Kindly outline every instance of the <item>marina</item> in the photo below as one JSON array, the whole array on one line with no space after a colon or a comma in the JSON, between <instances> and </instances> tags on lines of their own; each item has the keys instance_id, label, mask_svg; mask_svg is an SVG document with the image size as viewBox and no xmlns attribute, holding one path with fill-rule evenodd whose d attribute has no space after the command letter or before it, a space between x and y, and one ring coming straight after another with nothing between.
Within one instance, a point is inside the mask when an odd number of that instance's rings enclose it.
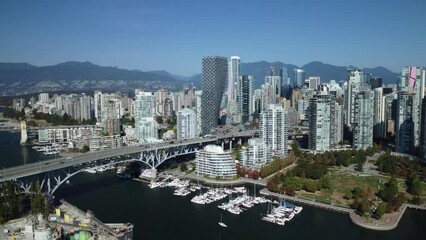
<instances>
[{"instance_id":1,"label":"marina","mask_svg":"<svg viewBox=\"0 0 426 240\"><path fill-rule=\"evenodd\" d=\"M293 205L282 201L279 204L276 200L272 201L271 200L261 196L255 196L255 189L253 196L249 196L247 187L242 186L230 188L212 187L202 186L198 184L192 183L188 180L181 180L178 178L169 175L161 181L151 181L148 185L150 189L170 187L175 188L173 195L176 196L184 197L194 192L199 191L196 195L191 198L191 202L198 205L205 205L218 202L228 197L229 201L220 203L217 207L222 210L235 215L239 215L243 212L257 205L268 203L268 211L265 215L260 217L262 220L280 225L284 225L287 222L292 220L294 216L302 211L303 207ZM224 222L219 222L219 225L223 227ZM272 205L279 205L276 207L272 207Z\"/></svg>"}]
</instances>

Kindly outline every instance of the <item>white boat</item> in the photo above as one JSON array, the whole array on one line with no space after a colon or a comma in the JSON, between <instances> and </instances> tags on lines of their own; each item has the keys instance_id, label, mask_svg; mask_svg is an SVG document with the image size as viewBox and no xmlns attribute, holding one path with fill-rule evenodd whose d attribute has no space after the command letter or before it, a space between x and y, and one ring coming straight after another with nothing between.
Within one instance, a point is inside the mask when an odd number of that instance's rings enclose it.
<instances>
[{"instance_id":1,"label":"white boat","mask_svg":"<svg viewBox=\"0 0 426 240\"><path fill-rule=\"evenodd\" d=\"M86 172L94 174L92 173L96 173L96 170L93 168L89 168L84 170L86 171Z\"/></svg>"},{"instance_id":2,"label":"white boat","mask_svg":"<svg viewBox=\"0 0 426 240\"><path fill-rule=\"evenodd\" d=\"M222 227L227 227L227 226L222 220L222 213L221 215L221 220L217 223Z\"/></svg>"},{"instance_id":3,"label":"white boat","mask_svg":"<svg viewBox=\"0 0 426 240\"><path fill-rule=\"evenodd\" d=\"M262 220L272 223L275 223L276 222L275 219L276 218L265 216L261 218L263 219Z\"/></svg>"},{"instance_id":4,"label":"white boat","mask_svg":"<svg viewBox=\"0 0 426 240\"><path fill-rule=\"evenodd\" d=\"M126 168L125 166L121 166L117 167L117 174L121 174Z\"/></svg>"},{"instance_id":5,"label":"white boat","mask_svg":"<svg viewBox=\"0 0 426 240\"><path fill-rule=\"evenodd\" d=\"M226 210L233 214L239 215L241 213L241 209L237 207L231 207Z\"/></svg>"},{"instance_id":6,"label":"white boat","mask_svg":"<svg viewBox=\"0 0 426 240\"><path fill-rule=\"evenodd\" d=\"M204 204L206 203L202 196L196 196L192 198L191 201L192 202L198 204Z\"/></svg>"},{"instance_id":7,"label":"white boat","mask_svg":"<svg viewBox=\"0 0 426 240\"><path fill-rule=\"evenodd\" d=\"M304 208L300 206L296 206L294 209L294 213L296 214L300 213L303 209Z\"/></svg>"}]
</instances>

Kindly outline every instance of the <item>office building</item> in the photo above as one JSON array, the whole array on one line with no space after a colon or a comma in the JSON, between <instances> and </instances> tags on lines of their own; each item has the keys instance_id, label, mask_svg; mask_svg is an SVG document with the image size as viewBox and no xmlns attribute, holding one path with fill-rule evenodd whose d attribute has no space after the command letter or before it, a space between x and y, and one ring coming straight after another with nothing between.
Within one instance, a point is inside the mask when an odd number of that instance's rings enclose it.
<instances>
[{"instance_id":1,"label":"office building","mask_svg":"<svg viewBox=\"0 0 426 240\"><path fill-rule=\"evenodd\" d=\"M302 69L294 69L293 81L294 87L300 87L304 86L305 80L305 71Z\"/></svg>"}]
</instances>

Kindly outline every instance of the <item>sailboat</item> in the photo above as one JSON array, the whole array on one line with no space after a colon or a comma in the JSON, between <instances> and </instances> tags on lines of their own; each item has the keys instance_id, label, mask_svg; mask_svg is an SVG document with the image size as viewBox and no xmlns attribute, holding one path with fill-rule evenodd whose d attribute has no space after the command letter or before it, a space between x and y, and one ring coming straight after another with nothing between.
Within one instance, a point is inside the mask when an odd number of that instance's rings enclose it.
<instances>
[{"instance_id":1,"label":"sailboat","mask_svg":"<svg viewBox=\"0 0 426 240\"><path fill-rule=\"evenodd\" d=\"M222 216L223 216L221 213L221 220L217 223L222 227L227 227L227 225L223 222L222 221Z\"/></svg>"}]
</instances>

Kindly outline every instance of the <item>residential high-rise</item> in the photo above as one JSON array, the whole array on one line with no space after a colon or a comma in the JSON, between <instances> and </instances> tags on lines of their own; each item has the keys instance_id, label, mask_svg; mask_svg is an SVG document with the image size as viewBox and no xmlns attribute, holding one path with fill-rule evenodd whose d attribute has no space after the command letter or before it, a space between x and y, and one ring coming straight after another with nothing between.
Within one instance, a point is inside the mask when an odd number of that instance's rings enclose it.
<instances>
[{"instance_id":1,"label":"residential high-rise","mask_svg":"<svg viewBox=\"0 0 426 240\"><path fill-rule=\"evenodd\" d=\"M302 69L294 69L293 81L294 87L300 87L304 86L305 80L305 71Z\"/></svg>"},{"instance_id":2,"label":"residential high-rise","mask_svg":"<svg viewBox=\"0 0 426 240\"><path fill-rule=\"evenodd\" d=\"M39 102L42 103L47 103L49 100L49 93L40 93L38 97Z\"/></svg>"},{"instance_id":3,"label":"residential high-rise","mask_svg":"<svg viewBox=\"0 0 426 240\"><path fill-rule=\"evenodd\" d=\"M335 124L334 122L335 127L335 131L334 140L335 140L334 145L336 145L342 142L343 142L344 138L343 137L344 128L343 119L343 106L339 104L336 101L335 106L335 118L334 116Z\"/></svg>"},{"instance_id":4,"label":"residential high-rise","mask_svg":"<svg viewBox=\"0 0 426 240\"><path fill-rule=\"evenodd\" d=\"M249 75L244 75L239 78L239 80L237 85L238 87L238 92L237 96L238 112L241 114L242 118L242 123L244 123L248 121L253 111L252 112L253 98L253 77Z\"/></svg>"},{"instance_id":5,"label":"residential high-rise","mask_svg":"<svg viewBox=\"0 0 426 240\"><path fill-rule=\"evenodd\" d=\"M401 80L399 86L399 91L406 91L415 93L413 100L413 107L412 118L414 129L413 128L414 134L414 146L420 146L421 119L422 101L424 97L425 77L425 70L420 67L405 67L402 69L402 73Z\"/></svg>"},{"instance_id":6,"label":"residential high-rise","mask_svg":"<svg viewBox=\"0 0 426 240\"><path fill-rule=\"evenodd\" d=\"M374 139L384 139L386 136L386 132L385 111L385 98L383 95L383 88L381 87L377 87L379 88L374 88L374 118L373 122L374 126Z\"/></svg>"},{"instance_id":7,"label":"residential high-rise","mask_svg":"<svg viewBox=\"0 0 426 240\"><path fill-rule=\"evenodd\" d=\"M359 149L366 149L373 146L373 115L374 107L373 109L374 97L374 92L368 88L364 88L357 92L354 99L354 111L353 134L353 147Z\"/></svg>"},{"instance_id":8,"label":"residential high-rise","mask_svg":"<svg viewBox=\"0 0 426 240\"><path fill-rule=\"evenodd\" d=\"M415 103L416 93L411 91L401 91L398 93L397 106L397 110L396 127L395 131L396 135L396 152L408 153L412 153L415 149L415 124L413 120L413 116L416 111L414 103Z\"/></svg>"},{"instance_id":9,"label":"residential high-rise","mask_svg":"<svg viewBox=\"0 0 426 240\"><path fill-rule=\"evenodd\" d=\"M260 114L260 122L259 126L261 134L261 138L267 145L267 149L268 159L270 159L274 156L287 156L288 128L288 116L287 111L283 109L281 105L275 104L271 104L268 109Z\"/></svg>"},{"instance_id":10,"label":"residential high-rise","mask_svg":"<svg viewBox=\"0 0 426 240\"><path fill-rule=\"evenodd\" d=\"M243 146L240 151L240 163L244 168L249 169L259 169L264 165L271 161L271 159L268 160L266 152L267 147L265 143L259 138L252 138L248 140L248 144L247 146Z\"/></svg>"},{"instance_id":11,"label":"residential high-rise","mask_svg":"<svg viewBox=\"0 0 426 240\"><path fill-rule=\"evenodd\" d=\"M277 100L280 96L281 98L281 77L279 76L266 76L265 79L265 85L266 83L269 87L269 93L270 101L268 101L272 104L274 104L278 102Z\"/></svg>"},{"instance_id":12,"label":"residential high-rise","mask_svg":"<svg viewBox=\"0 0 426 240\"><path fill-rule=\"evenodd\" d=\"M94 93L94 110L95 118L97 123L100 124L101 120L101 106L102 92L97 90Z\"/></svg>"},{"instance_id":13,"label":"residential high-rise","mask_svg":"<svg viewBox=\"0 0 426 240\"><path fill-rule=\"evenodd\" d=\"M156 115L156 108L155 97L153 93L149 92L143 92L137 90L135 97L134 109L135 115L135 129L136 127L135 136L136 140L140 143L149 142L153 140L158 138L158 124L155 119Z\"/></svg>"},{"instance_id":14,"label":"residential high-rise","mask_svg":"<svg viewBox=\"0 0 426 240\"><path fill-rule=\"evenodd\" d=\"M310 99L309 106L309 148L316 152L322 152L331 150L334 146L336 141L335 140L336 129L335 120L335 100L334 96L330 95L316 95Z\"/></svg>"},{"instance_id":15,"label":"residential high-rise","mask_svg":"<svg viewBox=\"0 0 426 240\"><path fill-rule=\"evenodd\" d=\"M202 131L201 126L202 126L201 119L201 103L202 91L200 90L196 91L195 92L195 108L197 120L197 136L201 136Z\"/></svg>"},{"instance_id":16,"label":"residential high-rise","mask_svg":"<svg viewBox=\"0 0 426 240\"><path fill-rule=\"evenodd\" d=\"M202 87L201 110L201 126L202 134L209 134L217 127L218 123L219 113L222 96L224 91L227 80L228 70L228 61L226 57L212 56L208 56L203 58L202 63Z\"/></svg>"},{"instance_id":17,"label":"residential high-rise","mask_svg":"<svg viewBox=\"0 0 426 240\"><path fill-rule=\"evenodd\" d=\"M363 73L361 70L354 68L356 69L349 69L348 72L348 78L345 91L344 110L344 117L345 125L351 129L352 129L354 121L354 111L355 97L359 91L360 87L364 85L363 80Z\"/></svg>"},{"instance_id":18,"label":"residential high-rise","mask_svg":"<svg viewBox=\"0 0 426 240\"><path fill-rule=\"evenodd\" d=\"M240 57L238 56L231 56L228 67L228 84L227 89L228 101L236 101L237 99L237 84L240 74Z\"/></svg>"},{"instance_id":19,"label":"residential high-rise","mask_svg":"<svg viewBox=\"0 0 426 240\"><path fill-rule=\"evenodd\" d=\"M177 112L177 139L179 140L195 138L197 137L197 117L195 111L189 108L183 108Z\"/></svg>"}]
</instances>

